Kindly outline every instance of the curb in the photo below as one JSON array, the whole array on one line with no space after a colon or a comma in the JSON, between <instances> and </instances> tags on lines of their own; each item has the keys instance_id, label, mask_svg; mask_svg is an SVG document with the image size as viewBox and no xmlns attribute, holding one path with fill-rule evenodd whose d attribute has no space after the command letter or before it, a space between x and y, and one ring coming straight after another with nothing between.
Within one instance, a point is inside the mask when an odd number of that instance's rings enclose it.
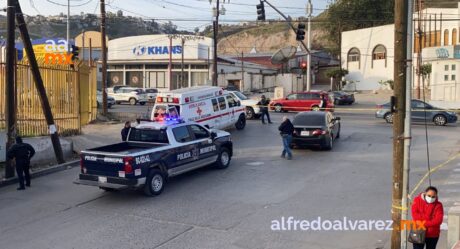
<instances>
[{"instance_id":1,"label":"curb","mask_svg":"<svg viewBox=\"0 0 460 249\"><path fill-rule=\"evenodd\" d=\"M31 173L31 178L35 178L48 175L54 173L78 166L80 160L75 160L61 164L49 167L49 168L42 169ZM15 176L16 177L5 179L0 179L0 188L17 183L18 181L17 177Z\"/></svg>"}]
</instances>

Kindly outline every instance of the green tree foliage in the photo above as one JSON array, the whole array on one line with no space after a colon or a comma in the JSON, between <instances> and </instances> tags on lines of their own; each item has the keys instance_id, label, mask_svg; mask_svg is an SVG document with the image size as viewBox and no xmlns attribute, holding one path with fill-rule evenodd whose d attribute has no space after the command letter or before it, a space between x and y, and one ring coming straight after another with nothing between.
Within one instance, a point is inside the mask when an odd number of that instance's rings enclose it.
<instances>
[{"instance_id":1,"label":"green tree foliage","mask_svg":"<svg viewBox=\"0 0 460 249\"><path fill-rule=\"evenodd\" d=\"M348 70L341 68L343 69L337 68L334 68L327 70L325 73L328 78L340 79L345 76L349 73Z\"/></svg>"},{"instance_id":2,"label":"green tree foliage","mask_svg":"<svg viewBox=\"0 0 460 249\"><path fill-rule=\"evenodd\" d=\"M329 8L321 17L322 27L325 33L325 38L330 42L328 50L337 56L340 52L341 32L357 29L389 24L394 22L394 1L386 0L339 0L332 4Z\"/></svg>"}]
</instances>

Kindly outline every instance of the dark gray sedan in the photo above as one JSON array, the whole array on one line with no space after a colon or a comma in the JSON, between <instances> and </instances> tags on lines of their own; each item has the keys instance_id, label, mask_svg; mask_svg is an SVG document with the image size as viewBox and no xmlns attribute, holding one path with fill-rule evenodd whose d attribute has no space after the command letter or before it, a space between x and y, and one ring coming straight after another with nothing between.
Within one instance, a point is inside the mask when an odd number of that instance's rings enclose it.
<instances>
[{"instance_id":1,"label":"dark gray sedan","mask_svg":"<svg viewBox=\"0 0 460 249\"><path fill-rule=\"evenodd\" d=\"M320 111L318 112L303 112L299 113L295 116L293 120L294 130L293 138L291 144L292 147L297 146L319 146L321 149L330 150L333 148L333 144L336 139L340 137L341 126L340 121L340 117L336 117L330 112L324 112Z\"/></svg>"},{"instance_id":2,"label":"dark gray sedan","mask_svg":"<svg viewBox=\"0 0 460 249\"><path fill-rule=\"evenodd\" d=\"M458 118L456 113L445 110L441 108L435 107L431 105L420 100L413 99L411 103L412 111L412 121L417 122L426 122L424 121L432 122L436 125L443 126L449 123L456 123ZM390 103L386 103L382 105L377 105L377 111L375 114L376 118L380 118L384 119L388 123L393 123L393 114L390 110Z\"/></svg>"}]
</instances>

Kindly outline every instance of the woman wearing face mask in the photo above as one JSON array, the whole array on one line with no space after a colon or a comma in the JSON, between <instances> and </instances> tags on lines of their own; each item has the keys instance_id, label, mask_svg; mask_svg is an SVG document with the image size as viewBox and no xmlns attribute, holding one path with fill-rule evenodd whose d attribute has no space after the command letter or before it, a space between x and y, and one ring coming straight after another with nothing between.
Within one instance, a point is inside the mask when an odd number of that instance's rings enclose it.
<instances>
[{"instance_id":1,"label":"woman wearing face mask","mask_svg":"<svg viewBox=\"0 0 460 249\"><path fill-rule=\"evenodd\" d=\"M425 237L426 235L425 244L413 244L413 249L423 249L426 244L426 249L435 249L440 235L440 227L442 223L443 219L443 207L442 203L438 201L438 191L435 187L429 186L425 191L415 198L412 207L412 217L414 221L418 221L425 222L424 226L426 229Z\"/></svg>"}]
</instances>

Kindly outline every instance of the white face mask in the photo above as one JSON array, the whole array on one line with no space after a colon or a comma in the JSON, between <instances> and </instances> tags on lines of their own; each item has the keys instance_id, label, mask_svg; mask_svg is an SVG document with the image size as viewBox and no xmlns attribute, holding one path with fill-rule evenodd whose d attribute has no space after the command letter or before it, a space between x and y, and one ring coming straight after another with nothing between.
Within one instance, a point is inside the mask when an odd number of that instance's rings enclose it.
<instances>
[{"instance_id":1,"label":"white face mask","mask_svg":"<svg viewBox=\"0 0 460 249\"><path fill-rule=\"evenodd\" d=\"M436 198L430 197L429 197L425 195L425 199L427 203L431 203L430 204L435 202Z\"/></svg>"}]
</instances>

